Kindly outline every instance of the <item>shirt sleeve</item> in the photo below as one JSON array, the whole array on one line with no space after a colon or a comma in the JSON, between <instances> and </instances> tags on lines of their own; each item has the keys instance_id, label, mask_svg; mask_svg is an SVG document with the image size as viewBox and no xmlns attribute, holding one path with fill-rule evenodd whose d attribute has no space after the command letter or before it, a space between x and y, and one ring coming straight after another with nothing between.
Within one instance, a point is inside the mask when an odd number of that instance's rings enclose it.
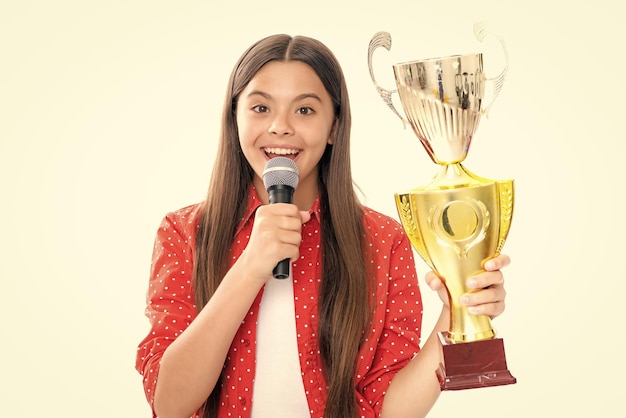
<instances>
[{"instance_id":1,"label":"shirt sleeve","mask_svg":"<svg viewBox=\"0 0 626 418\"><path fill-rule=\"evenodd\" d=\"M192 282L193 270L193 240L188 230L188 221L183 213L175 212L167 215L163 220L157 232L153 251L145 313L150 323L150 332L139 344L136 356L136 368L143 378L144 391L149 404L153 409L154 395L161 358L166 349L188 326L197 315L194 299Z\"/></svg>"},{"instance_id":2,"label":"shirt sleeve","mask_svg":"<svg viewBox=\"0 0 626 418\"><path fill-rule=\"evenodd\" d=\"M388 275L384 294L379 293L379 307L376 311L373 324L374 330L381 325L377 341L370 341L370 345L363 347L373 353L371 365L361 379L357 379L357 398L364 417L380 417L384 395L396 373L410 362L420 349L421 328L423 308L412 251L409 240L404 233L399 234L388 256ZM378 286L385 288L379 281Z\"/></svg>"}]
</instances>

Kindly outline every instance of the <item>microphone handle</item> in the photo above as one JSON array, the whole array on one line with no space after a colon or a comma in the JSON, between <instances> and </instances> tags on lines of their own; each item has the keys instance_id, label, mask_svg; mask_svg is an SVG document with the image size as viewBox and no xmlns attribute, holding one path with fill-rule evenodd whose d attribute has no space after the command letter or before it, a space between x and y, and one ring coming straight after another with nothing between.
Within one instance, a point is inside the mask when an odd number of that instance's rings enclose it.
<instances>
[{"instance_id":1,"label":"microphone handle","mask_svg":"<svg viewBox=\"0 0 626 418\"><path fill-rule=\"evenodd\" d=\"M269 204L280 203L293 203L293 198L294 188L286 185L279 184L268 187ZM277 279L285 279L289 277L291 264L290 259L286 258L278 263L273 270L273 277Z\"/></svg>"},{"instance_id":2,"label":"microphone handle","mask_svg":"<svg viewBox=\"0 0 626 418\"><path fill-rule=\"evenodd\" d=\"M290 273L290 260L291 259L287 258L283 260L282 260L277 264L273 270L273 277L276 279L285 279L289 277Z\"/></svg>"}]
</instances>

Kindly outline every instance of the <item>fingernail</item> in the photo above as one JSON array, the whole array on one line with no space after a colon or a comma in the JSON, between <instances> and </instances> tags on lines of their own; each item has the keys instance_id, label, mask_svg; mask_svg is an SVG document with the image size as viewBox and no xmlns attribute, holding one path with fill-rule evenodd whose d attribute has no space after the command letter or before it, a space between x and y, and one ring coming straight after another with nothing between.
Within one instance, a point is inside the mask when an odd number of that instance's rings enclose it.
<instances>
[{"instance_id":1,"label":"fingernail","mask_svg":"<svg viewBox=\"0 0 626 418\"><path fill-rule=\"evenodd\" d=\"M493 260L490 260L486 262L484 267L485 267L486 270L491 270L496 268L495 263Z\"/></svg>"},{"instance_id":2,"label":"fingernail","mask_svg":"<svg viewBox=\"0 0 626 418\"><path fill-rule=\"evenodd\" d=\"M469 296L465 295L463 296L461 296L460 300L461 304L465 305L469 303Z\"/></svg>"},{"instance_id":3,"label":"fingernail","mask_svg":"<svg viewBox=\"0 0 626 418\"><path fill-rule=\"evenodd\" d=\"M469 278L466 283L469 288L476 288L477 286L477 280L473 278Z\"/></svg>"},{"instance_id":4,"label":"fingernail","mask_svg":"<svg viewBox=\"0 0 626 418\"><path fill-rule=\"evenodd\" d=\"M474 306L470 306L472 307L468 307L467 310L470 314L478 314L479 312L478 313L478 308Z\"/></svg>"}]
</instances>

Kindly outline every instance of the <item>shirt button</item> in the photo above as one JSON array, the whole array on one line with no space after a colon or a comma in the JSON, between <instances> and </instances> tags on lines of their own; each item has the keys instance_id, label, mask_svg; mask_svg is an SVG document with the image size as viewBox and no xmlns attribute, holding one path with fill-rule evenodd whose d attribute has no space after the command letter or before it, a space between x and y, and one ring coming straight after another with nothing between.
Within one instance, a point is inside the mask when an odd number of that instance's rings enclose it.
<instances>
[{"instance_id":1,"label":"shirt button","mask_svg":"<svg viewBox=\"0 0 626 418\"><path fill-rule=\"evenodd\" d=\"M243 346L247 347L250 346L250 341L247 339L243 339L242 344L243 342Z\"/></svg>"},{"instance_id":2,"label":"shirt button","mask_svg":"<svg viewBox=\"0 0 626 418\"><path fill-rule=\"evenodd\" d=\"M240 398L240 404L241 406L245 406L247 403L246 399L244 398Z\"/></svg>"}]
</instances>

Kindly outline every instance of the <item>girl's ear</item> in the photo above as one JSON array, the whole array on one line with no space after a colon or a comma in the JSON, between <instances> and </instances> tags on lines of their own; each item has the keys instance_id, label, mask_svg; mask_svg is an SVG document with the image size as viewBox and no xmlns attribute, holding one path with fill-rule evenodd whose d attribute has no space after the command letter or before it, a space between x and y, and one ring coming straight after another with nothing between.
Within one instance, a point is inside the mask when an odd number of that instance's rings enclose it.
<instances>
[{"instance_id":1,"label":"girl's ear","mask_svg":"<svg viewBox=\"0 0 626 418\"><path fill-rule=\"evenodd\" d=\"M329 137L327 141L327 144L333 144L336 136L337 126L338 122L336 118L335 117L331 130L329 134Z\"/></svg>"}]
</instances>

